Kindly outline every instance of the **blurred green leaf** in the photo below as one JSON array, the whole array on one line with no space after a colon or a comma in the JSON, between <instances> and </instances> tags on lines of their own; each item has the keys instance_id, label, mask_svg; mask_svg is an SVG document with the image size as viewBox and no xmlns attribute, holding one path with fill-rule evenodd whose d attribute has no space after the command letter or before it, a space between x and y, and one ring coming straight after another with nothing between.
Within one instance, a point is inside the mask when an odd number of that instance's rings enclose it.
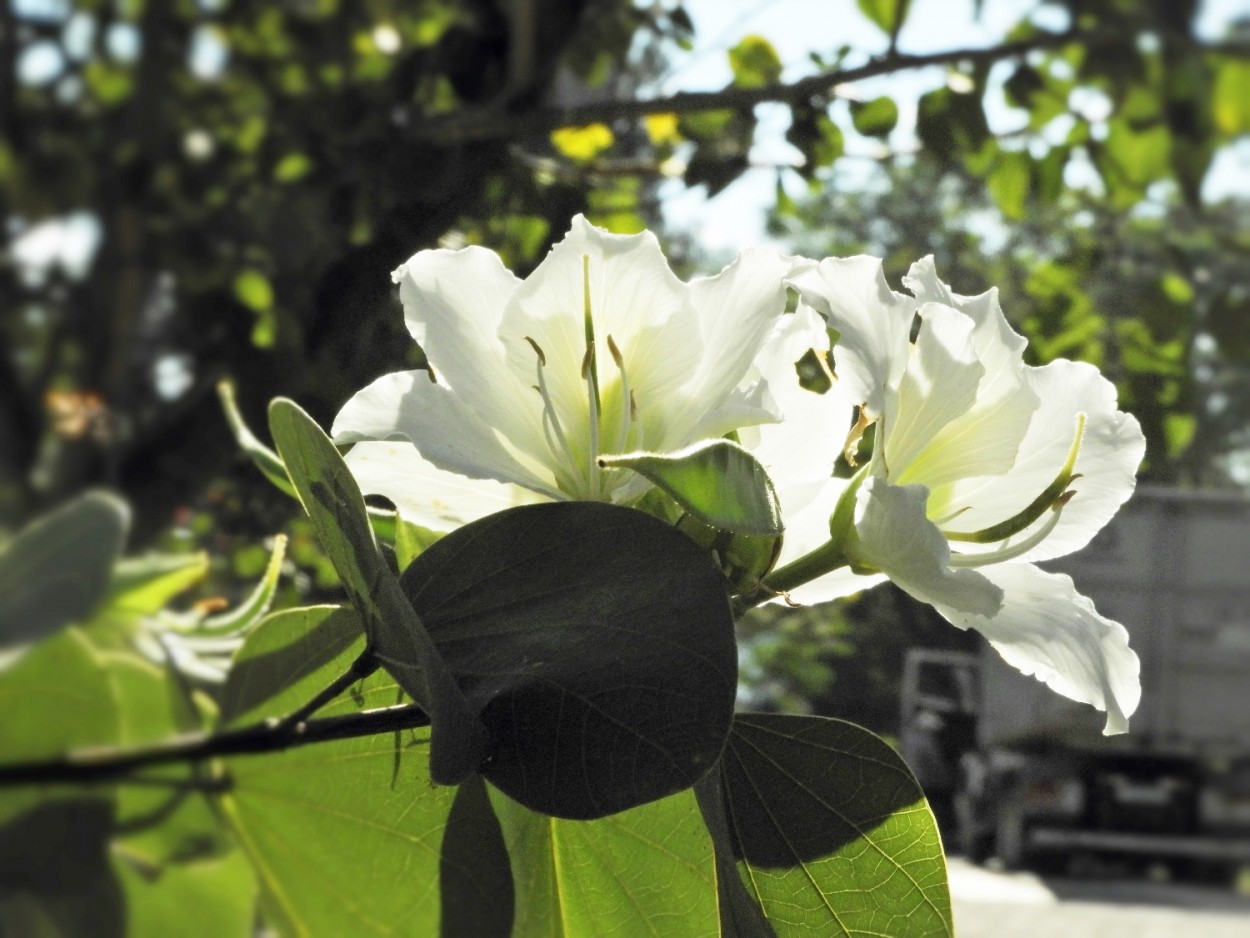
<instances>
[{"instance_id":1,"label":"blurred green leaf","mask_svg":"<svg viewBox=\"0 0 1250 938\"><path fill-rule=\"evenodd\" d=\"M34 646L20 661L0 674L0 739L4 740L0 757L6 765L56 758L77 747L115 745L119 740L120 728L116 694L107 669L81 632L72 628ZM0 790L0 824L25 810L48 800L79 797L80 791L66 786L44 788L11 788Z\"/></svg>"},{"instance_id":2,"label":"blurred green leaf","mask_svg":"<svg viewBox=\"0 0 1250 938\"><path fill-rule=\"evenodd\" d=\"M119 498L102 492L89 492L29 524L0 552L0 667L23 647L51 635L68 624L87 617L106 595L113 567L122 550L130 520L129 508Z\"/></svg>"},{"instance_id":3,"label":"blurred green leaf","mask_svg":"<svg viewBox=\"0 0 1250 938\"><path fill-rule=\"evenodd\" d=\"M919 101L916 128L917 135L926 150L943 162L955 161L965 154L976 152L991 137L980 96L975 92L957 93L945 86L922 95Z\"/></svg>"},{"instance_id":4,"label":"blurred green leaf","mask_svg":"<svg viewBox=\"0 0 1250 938\"><path fill-rule=\"evenodd\" d=\"M209 571L208 555L202 551L192 554L155 554L143 557L124 558L116 564L103 604L108 608L118 612L141 615L153 615L165 607L172 600L203 580Z\"/></svg>"},{"instance_id":5,"label":"blurred green leaf","mask_svg":"<svg viewBox=\"0 0 1250 938\"><path fill-rule=\"evenodd\" d=\"M432 736L431 772L439 784L454 784L476 769L486 754L487 734L452 678L423 625L379 554L359 488L332 442L310 417L291 401L279 398L270 404L270 425L278 450L321 541L363 623L365 633L378 659L431 718Z\"/></svg>"},{"instance_id":6,"label":"blurred green leaf","mask_svg":"<svg viewBox=\"0 0 1250 938\"><path fill-rule=\"evenodd\" d=\"M884 137L889 135L897 124L899 114L898 108L893 99L887 96L882 96L866 101L850 101L850 111L854 127L861 135Z\"/></svg>"},{"instance_id":7,"label":"blurred green leaf","mask_svg":"<svg viewBox=\"0 0 1250 938\"><path fill-rule=\"evenodd\" d=\"M1250 61L1229 57L1221 62L1214 85L1212 103L1215 122L1221 132L1229 136L1250 133L1250 78Z\"/></svg>"},{"instance_id":8,"label":"blurred green leaf","mask_svg":"<svg viewBox=\"0 0 1250 938\"><path fill-rule=\"evenodd\" d=\"M107 797L82 797L44 802L17 817L0 822L0 934L17 938L78 938L87 934L95 938L120 938L137 933L127 931L127 912L120 887L109 865L109 837L113 828L112 803Z\"/></svg>"},{"instance_id":9,"label":"blurred green leaf","mask_svg":"<svg viewBox=\"0 0 1250 938\"><path fill-rule=\"evenodd\" d=\"M611 147L614 141L612 130L605 124L598 123L580 127L559 128L551 134L552 145L561 153L574 161L588 162L593 160L603 152Z\"/></svg>"},{"instance_id":10,"label":"blurred green leaf","mask_svg":"<svg viewBox=\"0 0 1250 938\"><path fill-rule=\"evenodd\" d=\"M233 283L234 294L239 301L255 312L262 313L270 309L274 301L274 295L272 287L269 281L261 272L254 269L245 269L237 274Z\"/></svg>"},{"instance_id":11,"label":"blurred green leaf","mask_svg":"<svg viewBox=\"0 0 1250 938\"><path fill-rule=\"evenodd\" d=\"M733 74L733 83L740 87L750 88L759 87L778 82L782 73L782 62L775 48L770 41L760 35L747 35L737 45L728 50L729 63Z\"/></svg>"},{"instance_id":12,"label":"blurred green leaf","mask_svg":"<svg viewBox=\"0 0 1250 938\"><path fill-rule=\"evenodd\" d=\"M207 797L193 786L195 781L211 779L215 773L214 765L174 765L147 770L145 777L150 784L118 786L117 827L108 853L125 898L128 933L134 935L176 934L190 938L248 938L255 924L258 887L252 868ZM125 746L155 743L200 726L189 723L185 691L170 673L132 656L110 655L109 673L118 697L120 724L119 743ZM197 911L195 916L187 917L189 907ZM167 784L153 784L159 778Z\"/></svg>"},{"instance_id":13,"label":"blurred green leaf","mask_svg":"<svg viewBox=\"0 0 1250 938\"><path fill-rule=\"evenodd\" d=\"M893 35L900 26L907 13L908 0L857 0L858 7L863 14L887 34Z\"/></svg>"},{"instance_id":14,"label":"blurred green leaf","mask_svg":"<svg viewBox=\"0 0 1250 938\"><path fill-rule=\"evenodd\" d=\"M486 779L529 809L566 818L595 819L690 787L719 756L732 716L737 668L733 626L724 580L706 552L668 524L640 511L601 503L571 502L524 506L500 512L451 532L421 554L400 578L404 590L491 735L491 757L480 769Z\"/></svg>"},{"instance_id":15,"label":"blurred green leaf","mask_svg":"<svg viewBox=\"0 0 1250 938\"><path fill-rule=\"evenodd\" d=\"M1026 152L1004 151L999 156L987 180L987 185L1004 217L1011 220L1022 220L1027 215L1031 180L1032 160Z\"/></svg>"},{"instance_id":16,"label":"blurred green leaf","mask_svg":"<svg viewBox=\"0 0 1250 938\"><path fill-rule=\"evenodd\" d=\"M640 807L594 821L572 821L544 816L519 805L492 787L488 790L503 830L516 890L516 908L513 938L586 938L603 935L718 935L715 861L711 841L691 791L685 791Z\"/></svg>"},{"instance_id":17,"label":"blurred green leaf","mask_svg":"<svg viewBox=\"0 0 1250 938\"><path fill-rule=\"evenodd\" d=\"M286 155L278 162L273 171L273 177L276 182L283 183L295 182L305 177L313 167L313 162L307 154L300 152L293 152Z\"/></svg>"},{"instance_id":18,"label":"blurred green leaf","mask_svg":"<svg viewBox=\"0 0 1250 938\"><path fill-rule=\"evenodd\" d=\"M837 935L948 936L953 933L946 871L937 827L917 783L898 754L872 733L846 721L787 715L738 714L722 763L721 780L730 843L717 842L718 851L731 851L749 892L757 898L778 936Z\"/></svg>"}]
</instances>

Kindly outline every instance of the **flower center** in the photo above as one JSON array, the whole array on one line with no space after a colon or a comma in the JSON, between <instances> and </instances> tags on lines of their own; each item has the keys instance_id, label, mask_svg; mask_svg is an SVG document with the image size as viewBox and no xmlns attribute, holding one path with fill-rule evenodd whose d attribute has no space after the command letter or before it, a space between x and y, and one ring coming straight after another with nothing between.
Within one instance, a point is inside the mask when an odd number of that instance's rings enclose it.
<instances>
[{"instance_id":1,"label":"flower center","mask_svg":"<svg viewBox=\"0 0 1250 938\"><path fill-rule=\"evenodd\" d=\"M642 434L634 392L630 385L624 357L611 334L606 337L607 347L617 371L617 378L601 390L589 277L589 255L583 255L583 294L585 349L580 365L580 378L586 388L586 416L561 410L550 390L545 373L548 363L544 351L532 337L524 337L536 353L537 390L543 400L543 432L553 463L557 486L571 498L581 500L610 501L611 493L629 479L630 473L605 474L599 464L599 457L606 452L619 453L627 450L632 434L637 447ZM606 414L604 408L605 399L609 405Z\"/></svg>"}]
</instances>

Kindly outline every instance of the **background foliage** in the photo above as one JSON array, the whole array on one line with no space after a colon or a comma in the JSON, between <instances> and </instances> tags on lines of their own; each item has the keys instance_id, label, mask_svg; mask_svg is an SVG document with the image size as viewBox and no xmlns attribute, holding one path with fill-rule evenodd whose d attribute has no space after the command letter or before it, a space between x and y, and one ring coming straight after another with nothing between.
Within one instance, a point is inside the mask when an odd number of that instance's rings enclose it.
<instances>
[{"instance_id":1,"label":"background foliage","mask_svg":"<svg viewBox=\"0 0 1250 938\"><path fill-rule=\"evenodd\" d=\"M1214 196L1250 137L1250 22L1230 20L1198 36L1196 0L1068 0L1018 4L1018 23L981 47L910 55L906 23L938 0L848 0L838 15L867 17L880 31L877 55L830 40L805 63L785 61L767 35L735 36L718 51L732 79L724 88L666 93L668 76L703 45L698 4L612 0L286 0L262 4L212 0L4 0L0 11L0 483L0 540L88 488L105 485L125 500L118 516L92 501L74 503L90 533L71 548L90 572L72 591L53 581L46 590L84 630L58 636L23 668L59 669L77 695L100 683L91 716L64 739L58 705L14 726L51 744L129 742L208 725L222 700L180 687L137 659L104 681L98 665L172 615L190 629L262 583L262 606L340 598L338 574L303 517L240 459L214 391L221 378L235 378L248 422L262 427L265 402L278 393L296 398L324 425L349 394L382 373L414 365L388 272L417 249L485 243L524 275L579 210L613 230L659 229L688 272L716 265L668 206L684 186L732 199L747 178L776 175L768 232L789 250L817 256L865 251L883 256L894 283L912 260L933 252L945 279L967 294L998 285L1009 320L1029 337L1035 364L1062 356L1091 360L1110 375L1148 435L1147 479L1202 487L1245 484L1250 432L1250 210L1245 193ZM889 732L896 670L904 643L958 641L885 589L840 609L764 615L743 628L750 702L847 716ZM170 869L151 928L195 895L216 895L212 935L249 920L259 887L237 844L207 821L204 798L193 792L168 833L117 837L103 815L142 817L153 805L71 801L37 816L40 831L85 830L82 894L117 911L153 881L143 870ZM159 547L174 555L103 592L127 526L131 552ZM230 810L280 820L272 792L244 787ZM157 700L143 726L127 724L125 700ZM921 71L933 80L915 92L880 82ZM389 742L364 752L382 774L398 750ZM130 859L115 876L97 862L106 846ZM6 569L0 587L25 582L34 566ZM23 750L6 727L6 756L42 754ZM283 529L290 539L276 552L261 540ZM36 676L22 693L57 695ZM252 864L276 854L250 844ZM65 617L41 599L50 622ZM383 680L365 693L395 693ZM655 810L690 814L688 803Z\"/></svg>"}]
</instances>

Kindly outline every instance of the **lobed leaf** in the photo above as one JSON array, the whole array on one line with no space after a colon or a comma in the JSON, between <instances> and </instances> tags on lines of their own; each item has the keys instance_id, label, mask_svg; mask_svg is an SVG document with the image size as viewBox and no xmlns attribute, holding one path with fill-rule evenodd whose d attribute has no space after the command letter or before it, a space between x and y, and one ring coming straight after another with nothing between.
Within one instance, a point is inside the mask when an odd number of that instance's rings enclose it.
<instances>
[{"instance_id":1,"label":"lobed leaf","mask_svg":"<svg viewBox=\"0 0 1250 938\"><path fill-rule=\"evenodd\" d=\"M720 782L727 823L721 826L714 815L718 807L705 782L699 791L721 854L733 855L749 893L759 902L777 936L893 936L903 938L952 935L951 909L941 844L934 818L915 779L895 751L869 731L844 721L803 716L739 714L722 760ZM741 930L738 934L755 936L759 931Z\"/></svg>"}]
</instances>

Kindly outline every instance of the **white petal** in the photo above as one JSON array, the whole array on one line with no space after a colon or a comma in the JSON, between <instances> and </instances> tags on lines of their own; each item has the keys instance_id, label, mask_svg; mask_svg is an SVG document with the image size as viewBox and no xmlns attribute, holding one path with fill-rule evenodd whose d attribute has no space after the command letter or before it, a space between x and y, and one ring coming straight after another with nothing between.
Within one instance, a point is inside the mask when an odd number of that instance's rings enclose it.
<instances>
[{"instance_id":1,"label":"white petal","mask_svg":"<svg viewBox=\"0 0 1250 938\"><path fill-rule=\"evenodd\" d=\"M510 507L546 500L523 487L482 479L471 479L461 474L440 469L423 459L411 443L401 442L361 442L354 445L344 459L364 494L382 495L392 502L404 519L437 532L448 532L470 522Z\"/></svg>"},{"instance_id":2,"label":"white petal","mask_svg":"<svg viewBox=\"0 0 1250 938\"><path fill-rule=\"evenodd\" d=\"M664 426L663 412L672 394L695 372L703 354L698 321L689 304L688 288L672 273L655 237L648 232L628 236L608 234L578 215L568 236L556 246L516 293L500 327L500 337L506 347L511 370L532 385L536 354L525 340L527 336L542 348L548 364L546 377L558 414L584 427L588 419L587 388L580 371L586 350L584 289L588 278L601 390L617 375L607 344L609 334L622 353L644 428ZM663 442L649 437L645 442L633 441L640 448L661 448Z\"/></svg>"},{"instance_id":3,"label":"white petal","mask_svg":"<svg viewBox=\"0 0 1250 938\"><path fill-rule=\"evenodd\" d=\"M505 351L497 336L506 305L522 282L503 266L496 253L476 246L457 251L431 250L419 252L394 272L393 278L399 285L407 327L424 351L439 382L455 390L488 424L522 440L533 434L541 441L541 425L534 422L537 411L514 409L514 398L533 383L531 378L518 382L506 367Z\"/></svg>"},{"instance_id":4,"label":"white petal","mask_svg":"<svg viewBox=\"0 0 1250 938\"><path fill-rule=\"evenodd\" d=\"M527 468L508 450L469 402L446 386L433 383L423 370L386 374L355 394L340 411L333 424L332 435L337 443L349 443L370 440L384 441L406 439L415 445L423 457L440 469L460 473L473 478L520 484L557 498L553 481Z\"/></svg>"},{"instance_id":5,"label":"white petal","mask_svg":"<svg viewBox=\"0 0 1250 938\"><path fill-rule=\"evenodd\" d=\"M1014 393L1023 383L1020 366L1027 340L1013 330L1001 311L996 287L978 296L963 296L955 293L937 277L931 255L913 264L903 282L915 295L919 303L933 302L955 308L970 318L974 324L973 336L978 359L986 369L986 376L978 397L995 400Z\"/></svg>"},{"instance_id":6,"label":"white petal","mask_svg":"<svg viewBox=\"0 0 1250 938\"><path fill-rule=\"evenodd\" d=\"M879 478L870 477L864 481L857 495L855 526L859 541L853 545L853 561L881 572L908 594L924 602L986 616L992 616L1002 603L1002 591L979 572L969 569L952 570L949 565L950 549L945 537L926 517L927 490L922 486L894 486Z\"/></svg>"},{"instance_id":7,"label":"white petal","mask_svg":"<svg viewBox=\"0 0 1250 938\"><path fill-rule=\"evenodd\" d=\"M1066 506L1054 531L1020 560L1037 561L1063 556L1085 546L1131 495L1135 486L1135 474L1145 451L1145 439L1135 418L1118 410L1115 389L1091 364L1061 360L1026 371L1031 386L1040 402L1010 473L1003 477L973 481L963 486L955 499L972 507L948 527L953 529L973 531L1014 516L1038 496L1055 478L1064 462L1076 428L1076 414L1087 414L1086 430L1075 470L1082 476L1069 487L1077 493ZM986 549L968 544L966 550Z\"/></svg>"},{"instance_id":8,"label":"white petal","mask_svg":"<svg viewBox=\"0 0 1250 938\"><path fill-rule=\"evenodd\" d=\"M1003 315L994 289L973 298L956 294L937 278L931 256L914 264L904 282L921 303L938 303L958 310L973 322L972 340L977 359L986 371L977 389L976 401L966 414L947 425L935 441L932 454L941 456L926 463L923 478L914 479L930 487L930 516L943 517L963 507L952 503L950 485L958 480L1006 473L1012 466L1037 404L1036 396L1027 383L1022 356L1027 341L1012 330Z\"/></svg>"},{"instance_id":9,"label":"white petal","mask_svg":"<svg viewBox=\"0 0 1250 938\"><path fill-rule=\"evenodd\" d=\"M751 367L759 349L785 309L786 291L783 280L793 267L792 262L771 250L753 249L744 252L717 276L691 281L690 297L700 321L703 353L698 368L680 392L692 414L678 423L691 424L702 413L720 404L741 382Z\"/></svg>"},{"instance_id":10,"label":"white petal","mask_svg":"<svg viewBox=\"0 0 1250 938\"><path fill-rule=\"evenodd\" d=\"M972 338L972 323L968 318L948 307L929 304L922 308L922 323L905 372L899 384L896 396L887 397L887 407L882 428L884 447L880 455L888 469L889 479L898 484L917 483L929 486L931 477L940 477L943 464L960 456L943 445L942 434L950 424L968 412L976 402L979 385L985 373L975 354ZM1008 453L1007 466L1016 452L1013 446Z\"/></svg>"},{"instance_id":11,"label":"white petal","mask_svg":"<svg viewBox=\"0 0 1250 938\"><path fill-rule=\"evenodd\" d=\"M761 461L779 491L789 486L819 487L829 480L851 422L853 407L837 384L822 395L806 389L800 383L795 364L809 349L821 354L827 353L830 344L823 320L809 308L804 307L794 314L783 318L756 358L753 368L761 374L782 420L739 431L740 441Z\"/></svg>"},{"instance_id":12,"label":"white petal","mask_svg":"<svg viewBox=\"0 0 1250 938\"><path fill-rule=\"evenodd\" d=\"M897 387L907 366L911 327L917 305L914 299L891 291L885 280L880 259L864 256L848 258L826 258L814 269L800 273L789 281L806 302L827 318L831 326L841 334L834 352L836 372L848 398L864 405L871 416L876 417L884 413L886 388Z\"/></svg>"},{"instance_id":13,"label":"white petal","mask_svg":"<svg viewBox=\"0 0 1250 938\"><path fill-rule=\"evenodd\" d=\"M1098 614L1090 600L1076 592L1071 579L1066 575L1047 573L1028 564L1010 563L984 568L984 573L1004 590L1003 607L991 617L959 612L936 603L939 612L957 626L981 631L1009 664L1041 680L1061 695L1106 710L1106 734L1127 732L1129 718L1140 700L1139 659L1128 646L1128 633L1122 625Z\"/></svg>"}]
</instances>

